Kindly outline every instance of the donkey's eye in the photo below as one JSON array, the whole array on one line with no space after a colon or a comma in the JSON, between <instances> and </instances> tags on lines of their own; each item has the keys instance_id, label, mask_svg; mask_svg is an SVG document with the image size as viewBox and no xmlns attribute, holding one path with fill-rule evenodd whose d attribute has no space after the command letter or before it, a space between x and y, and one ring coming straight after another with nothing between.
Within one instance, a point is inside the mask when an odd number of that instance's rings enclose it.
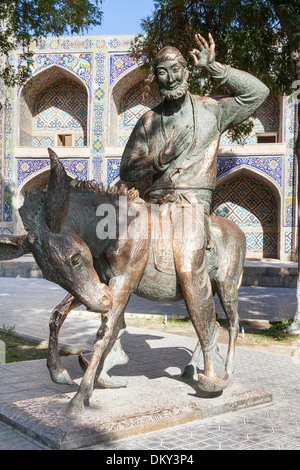
<instances>
[{"instance_id":1,"label":"donkey's eye","mask_svg":"<svg viewBox=\"0 0 300 470\"><path fill-rule=\"evenodd\" d=\"M78 265L80 262L80 254L75 254L77 255L74 255L71 259L72 264L74 265Z\"/></svg>"}]
</instances>

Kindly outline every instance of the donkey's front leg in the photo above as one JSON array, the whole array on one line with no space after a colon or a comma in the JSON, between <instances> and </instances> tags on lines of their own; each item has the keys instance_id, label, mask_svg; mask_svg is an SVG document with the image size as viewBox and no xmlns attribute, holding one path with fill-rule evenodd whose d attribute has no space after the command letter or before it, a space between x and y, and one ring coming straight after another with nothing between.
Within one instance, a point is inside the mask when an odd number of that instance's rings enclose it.
<instances>
[{"instance_id":1,"label":"donkey's front leg","mask_svg":"<svg viewBox=\"0 0 300 470\"><path fill-rule=\"evenodd\" d=\"M61 327L69 312L74 308L80 305L80 302L75 299L72 295L68 294L62 301L59 305L56 306L52 312L49 324L50 331L47 364L50 374L52 381L59 384L66 384L70 385L74 383L66 370L62 368L58 369L60 362L58 348L58 344L59 332Z\"/></svg>"},{"instance_id":2,"label":"donkey's front leg","mask_svg":"<svg viewBox=\"0 0 300 470\"><path fill-rule=\"evenodd\" d=\"M126 383L115 379L115 378L108 375L109 370L118 365L123 365L128 363L129 359L122 347L121 341L121 337L126 328L124 316L124 310L120 316L119 321L107 347L102 355L99 367L97 372L95 381L104 388L122 388L126 387ZM79 356L79 362L83 371L85 372L90 362L81 353Z\"/></svg>"},{"instance_id":3,"label":"donkey's front leg","mask_svg":"<svg viewBox=\"0 0 300 470\"><path fill-rule=\"evenodd\" d=\"M96 374L100 361L116 330L122 314L130 297L131 291L131 282L127 276L117 276L110 281L109 286L112 292L114 300L113 308L102 316L102 323L97 333L92 356L77 393L72 399L68 407L67 414L81 414L84 410L84 403L92 396L94 382Z\"/></svg>"}]
</instances>

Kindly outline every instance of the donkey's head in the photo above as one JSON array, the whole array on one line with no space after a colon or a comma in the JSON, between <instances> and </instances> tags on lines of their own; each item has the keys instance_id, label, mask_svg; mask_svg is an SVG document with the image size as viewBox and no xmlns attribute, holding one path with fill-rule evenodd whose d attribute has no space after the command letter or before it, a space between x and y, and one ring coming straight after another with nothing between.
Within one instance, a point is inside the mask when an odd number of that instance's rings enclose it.
<instances>
[{"instance_id":1,"label":"donkey's head","mask_svg":"<svg viewBox=\"0 0 300 470\"><path fill-rule=\"evenodd\" d=\"M24 203L20 211L24 226L28 233L27 237L15 237L11 248L17 255L10 258L20 256L20 242L22 242L24 252L31 251L45 278L60 285L80 301L90 310L103 313L111 308L113 300L110 289L104 284L100 282L99 278L93 266L93 259L89 247L77 233L63 228L64 221L69 211L71 198L71 187L65 170L57 155L49 148L51 164L50 177L46 194L40 190L26 196Z\"/></svg>"}]
</instances>

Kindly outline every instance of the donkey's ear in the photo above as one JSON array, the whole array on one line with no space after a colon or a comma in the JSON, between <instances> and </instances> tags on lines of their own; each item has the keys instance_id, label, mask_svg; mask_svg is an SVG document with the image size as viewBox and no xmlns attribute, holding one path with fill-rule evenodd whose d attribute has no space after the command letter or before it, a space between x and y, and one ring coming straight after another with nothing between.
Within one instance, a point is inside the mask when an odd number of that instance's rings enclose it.
<instances>
[{"instance_id":1,"label":"donkey's ear","mask_svg":"<svg viewBox=\"0 0 300 470\"><path fill-rule=\"evenodd\" d=\"M0 235L0 260L9 260L17 258L31 252L31 250L28 241L27 235L22 236L6 235Z\"/></svg>"},{"instance_id":2,"label":"donkey's ear","mask_svg":"<svg viewBox=\"0 0 300 470\"><path fill-rule=\"evenodd\" d=\"M69 210L71 194L71 186L66 172L61 162L56 154L52 149L48 148L51 164L50 176L45 203L45 216L46 222L50 230L55 233L60 233L62 225Z\"/></svg>"}]
</instances>

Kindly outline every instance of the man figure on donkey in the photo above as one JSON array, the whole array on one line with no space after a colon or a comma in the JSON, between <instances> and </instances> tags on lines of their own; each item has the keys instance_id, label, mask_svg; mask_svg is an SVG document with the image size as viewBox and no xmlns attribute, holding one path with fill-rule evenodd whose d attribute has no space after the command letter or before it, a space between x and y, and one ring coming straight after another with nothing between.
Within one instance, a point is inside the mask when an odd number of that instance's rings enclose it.
<instances>
[{"instance_id":1,"label":"man figure on donkey","mask_svg":"<svg viewBox=\"0 0 300 470\"><path fill-rule=\"evenodd\" d=\"M223 360L219 353L217 345L218 327L207 268L206 255L206 248L209 237L209 218L212 196L216 181L217 155L221 134L229 128L242 122L250 116L267 98L269 91L265 85L250 74L219 63L215 61L215 46L212 36L209 34L209 43L199 33L195 38L199 49L193 49L190 53L195 66L207 70L218 84L226 85L232 95L219 100L193 95L188 90L189 73L186 62L181 53L174 47L164 47L157 55L154 61L154 72L163 100L161 104L145 113L138 121L125 148L121 161L120 176L123 181L140 183L152 176L152 184L147 197L153 203L170 203L171 217L173 228L179 223L180 213L174 207L189 211L192 204L202 204L204 211L203 233L181 238L173 237L173 247L175 266L188 311L200 341L204 356L205 374L199 377L199 387L205 390L216 391L225 388L228 383L228 375L225 371Z\"/></svg>"}]
</instances>

